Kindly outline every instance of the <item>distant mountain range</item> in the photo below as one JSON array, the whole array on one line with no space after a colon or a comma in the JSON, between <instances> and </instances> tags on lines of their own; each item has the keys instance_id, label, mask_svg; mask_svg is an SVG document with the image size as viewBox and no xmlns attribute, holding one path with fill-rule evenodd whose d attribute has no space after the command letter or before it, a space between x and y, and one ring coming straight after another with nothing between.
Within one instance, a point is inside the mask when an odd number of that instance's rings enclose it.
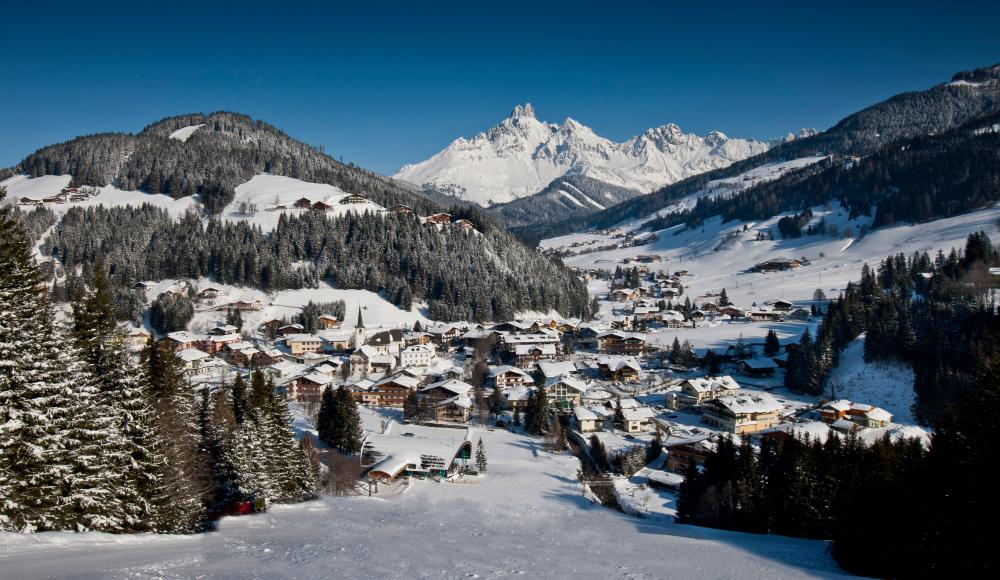
<instances>
[{"instance_id":1,"label":"distant mountain range","mask_svg":"<svg viewBox=\"0 0 1000 580\"><path fill-rule=\"evenodd\" d=\"M547 222L513 223L515 233L531 244L543 239L591 228L604 228L629 220L639 219L659 211L677 201L705 190L709 183L734 177L767 165L816 155L847 156L868 156L894 145L907 146L906 140L942 134L1000 110L1000 64L955 74L951 80L925 90L905 92L851 114L823 132L784 142L745 159L736 160L724 167L704 172L662 187L646 195L632 197L602 210L596 209ZM770 208L800 209L793 206L796 195L779 191L781 184L759 186L776 188L774 201L767 204ZM732 207L743 203L742 194L724 202ZM828 194L831 199L837 196L832 188Z\"/></svg>"},{"instance_id":2,"label":"distant mountain range","mask_svg":"<svg viewBox=\"0 0 1000 580\"><path fill-rule=\"evenodd\" d=\"M592 210L611 205L631 196L623 196L620 190L630 190L636 194L647 193L665 185L759 154L785 139L770 141L731 138L715 130L704 137L684 132L674 123L650 129L621 143L617 143L598 135L590 128L570 118L561 123L539 122L531 104L515 106L510 116L495 126L469 139L458 138L439 153L424 161L402 167L393 177L420 187L487 207L529 197L543 191L565 192L564 201L572 206L580 203ZM617 190L606 196L601 192L589 197L570 188L558 188L556 183L568 176L580 176L612 186Z\"/></svg>"}]
</instances>

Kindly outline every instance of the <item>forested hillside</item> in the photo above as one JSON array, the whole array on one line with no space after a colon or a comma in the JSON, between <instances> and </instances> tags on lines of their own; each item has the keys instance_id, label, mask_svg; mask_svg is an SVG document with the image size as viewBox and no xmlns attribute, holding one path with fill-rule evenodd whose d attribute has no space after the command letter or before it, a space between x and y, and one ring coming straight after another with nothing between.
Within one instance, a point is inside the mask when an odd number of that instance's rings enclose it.
<instances>
[{"instance_id":1,"label":"forested hillside","mask_svg":"<svg viewBox=\"0 0 1000 580\"><path fill-rule=\"evenodd\" d=\"M103 186L113 184L123 189L167 194L174 198L197 194L209 212L218 212L233 199L235 187L261 173L269 173L320 183L329 183L349 192L363 195L385 207L399 202L424 212L439 210L437 205L416 193L412 188L389 178L336 160L317 149L293 139L275 127L241 114L218 111L209 115L195 114L171 117L149 125L138 134L108 133L85 136L37 150L8 171L7 174L25 173L32 176L73 174L73 185ZM175 130L202 124L184 140L169 137Z\"/></svg>"},{"instance_id":2,"label":"forested hillside","mask_svg":"<svg viewBox=\"0 0 1000 580\"><path fill-rule=\"evenodd\" d=\"M297 216L282 215L274 232L267 234L245 222L234 223L188 214L176 222L163 210L146 205L139 208L72 208L67 212L44 249L69 269L91 265L103 254L114 285L128 303L127 289L138 280L210 277L219 282L273 290L314 287L323 279L341 288L380 292L390 301L408 310L414 302L426 301L435 320L508 320L520 311L557 311L566 316L588 316L586 285L559 263L538 254L473 212L468 214L479 231L466 231L455 225L440 229L408 214L349 214L331 218L315 211Z\"/></svg>"},{"instance_id":3,"label":"forested hillside","mask_svg":"<svg viewBox=\"0 0 1000 580\"><path fill-rule=\"evenodd\" d=\"M585 175L567 175L552 182L544 189L536 194L506 203L491 206L488 211L508 227L541 226L572 217L588 215L595 211L641 195L639 191L609 184Z\"/></svg>"}]
</instances>

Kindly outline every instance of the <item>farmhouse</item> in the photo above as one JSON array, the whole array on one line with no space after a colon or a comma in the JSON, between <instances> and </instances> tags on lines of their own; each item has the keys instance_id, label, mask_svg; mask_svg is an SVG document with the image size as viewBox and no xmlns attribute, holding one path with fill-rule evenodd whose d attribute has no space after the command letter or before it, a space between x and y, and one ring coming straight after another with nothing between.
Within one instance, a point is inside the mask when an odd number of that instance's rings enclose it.
<instances>
[{"instance_id":1,"label":"farmhouse","mask_svg":"<svg viewBox=\"0 0 1000 580\"><path fill-rule=\"evenodd\" d=\"M743 360L738 363L738 369L741 375L753 378L757 378L772 377L778 366L772 359L766 358L756 358L752 359Z\"/></svg>"},{"instance_id":2,"label":"farmhouse","mask_svg":"<svg viewBox=\"0 0 1000 580\"><path fill-rule=\"evenodd\" d=\"M603 379L621 382L628 382L638 380L641 368L637 360L633 357L613 357L603 356L598 359L597 364L600 373Z\"/></svg>"},{"instance_id":3,"label":"farmhouse","mask_svg":"<svg viewBox=\"0 0 1000 580\"><path fill-rule=\"evenodd\" d=\"M641 354L645 347L646 339L646 335L641 333L632 333L620 331L609 331L598 334L597 339L597 347L599 352L609 354L619 354L634 355Z\"/></svg>"}]
</instances>

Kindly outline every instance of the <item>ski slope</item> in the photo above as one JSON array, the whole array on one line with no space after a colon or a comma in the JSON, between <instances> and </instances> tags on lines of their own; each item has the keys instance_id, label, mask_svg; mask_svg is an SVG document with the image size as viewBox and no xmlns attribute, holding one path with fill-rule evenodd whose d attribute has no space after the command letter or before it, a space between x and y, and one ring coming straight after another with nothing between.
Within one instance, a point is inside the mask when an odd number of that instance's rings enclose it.
<instances>
[{"instance_id":1,"label":"ski slope","mask_svg":"<svg viewBox=\"0 0 1000 580\"><path fill-rule=\"evenodd\" d=\"M500 430L473 434L473 439L484 438L489 464L488 475L468 484L415 481L409 488L395 489L385 499L364 497L330 498L294 506L279 506L264 514L225 519L217 532L194 537L48 533L30 535L0 534L0 576L12 578L71 577L132 578L511 578L782 578L831 577L840 575L825 542L729 532L673 524L666 521L630 517L590 503L576 480L577 460L569 455L552 456L540 449L538 440Z\"/></svg>"}]
</instances>

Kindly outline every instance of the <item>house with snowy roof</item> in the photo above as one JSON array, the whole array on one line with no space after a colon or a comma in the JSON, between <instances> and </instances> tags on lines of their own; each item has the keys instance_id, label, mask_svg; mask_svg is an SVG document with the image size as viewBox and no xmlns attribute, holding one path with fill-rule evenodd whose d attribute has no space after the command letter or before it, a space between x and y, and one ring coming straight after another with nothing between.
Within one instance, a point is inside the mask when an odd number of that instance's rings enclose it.
<instances>
[{"instance_id":1,"label":"house with snowy roof","mask_svg":"<svg viewBox=\"0 0 1000 580\"><path fill-rule=\"evenodd\" d=\"M534 380L529 373L522 369L511 365L503 365L492 367L488 372L488 379L494 384L501 389L521 387L525 385L532 384Z\"/></svg>"},{"instance_id":2,"label":"house with snowy roof","mask_svg":"<svg viewBox=\"0 0 1000 580\"><path fill-rule=\"evenodd\" d=\"M639 378L641 367L637 359L631 356L600 356L597 361L597 367L602 378L612 381L625 382L635 381Z\"/></svg>"},{"instance_id":3,"label":"house with snowy roof","mask_svg":"<svg viewBox=\"0 0 1000 580\"><path fill-rule=\"evenodd\" d=\"M767 393L743 394L732 396L723 396L709 400L705 403L702 421L710 425L735 434L752 433L773 427L780 422L783 406Z\"/></svg>"},{"instance_id":4,"label":"house with snowy roof","mask_svg":"<svg viewBox=\"0 0 1000 580\"><path fill-rule=\"evenodd\" d=\"M670 398L671 406L675 409L681 409L696 405L700 405L712 399L724 396L735 396L740 389L740 385L731 377L727 375L715 377L698 377L685 380L680 384L680 390L672 393Z\"/></svg>"}]
</instances>

